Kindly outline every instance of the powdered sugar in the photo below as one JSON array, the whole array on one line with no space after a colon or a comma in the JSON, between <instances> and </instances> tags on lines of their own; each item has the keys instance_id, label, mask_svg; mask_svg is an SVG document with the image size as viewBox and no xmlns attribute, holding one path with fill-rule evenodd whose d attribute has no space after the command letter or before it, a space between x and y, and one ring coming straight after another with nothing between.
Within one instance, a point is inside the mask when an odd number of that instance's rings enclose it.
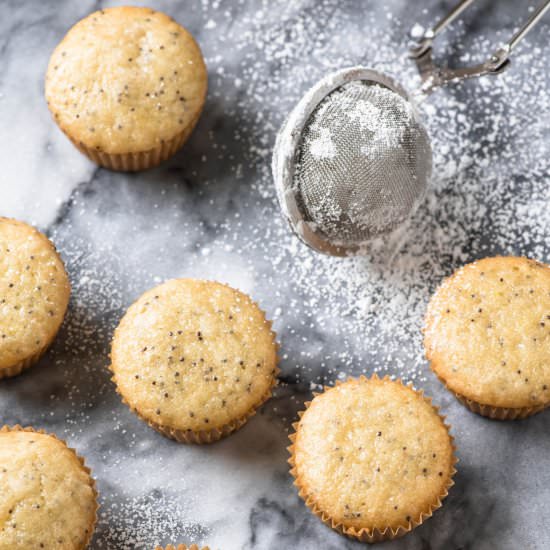
<instances>
[{"instance_id":1,"label":"powdered sugar","mask_svg":"<svg viewBox=\"0 0 550 550\"><path fill-rule=\"evenodd\" d=\"M392 2L391 14L387 2L371 2L364 11L342 0L228 3L206 0L170 14L196 34L206 56L210 75L209 101L194 135L178 157L155 170L131 176L93 170L61 135L55 135L52 152L40 156L53 129L41 97L43 75L36 64L28 63L24 98L44 117L42 130L34 137L33 124L11 124L7 135L39 168L20 176L21 162L0 184L7 201L2 214L22 217L21 209L40 201L45 210L27 221L58 220L48 229L70 271L74 291L68 317L55 346L41 364L0 388L6 423L22 421L55 431L85 456L99 484L102 506L93 548L152 548L156 542L198 542L226 550L246 548L337 546L343 542L307 513L287 479L284 431L302 407L302 394L351 375L385 373L421 384L440 404L450 397L430 373L423 357L421 328L426 302L441 279L463 263L492 254L525 254L547 262L550 258L550 123L550 80L545 53L530 37L516 52L506 73L438 91L421 108L434 151L434 170L428 195L406 227L390 239L375 243L365 258L329 258L309 250L292 234L278 206L269 163L276 133L283 120L306 90L325 75L342 67L363 64L394 75L412 91L419 84L415 67L406 57L406 32L419 11L416 3ZM281 343L282 388L245 430L208 449L184 447L164 440L130 413L115 393L107 368L111 334L126 307L142 292L166 278L186 276L223 280L252 295L272 319ZM445 35L434 53L455 63L484 60L498 36L462 39L463 27L458 23L450 47ZM461 451L475 468L501 475L508 470L480 452L478 439L463 438ZM35 193L54 198L60 187L54 181L61 166L69 167L72 197L59 212ZM536 533L531 510L523 517L521 507L514 512ZM470 431L476 420L463 416L456 428ZM79 16L75 2L62 26L67 27ZM487 501L471 497L471 510L480 511ZM7 63L6 77L14 80L13 63ZM547 23L534 32L547 37ZM5 104L20 116L14 100ZM460 525L451 512L446 521ZM466 478L475 487L480 478Z\"/></svg>"},{"instance_id":2,"label":"powdered sugar","mask_svg":"<svg viewBox=\"0 0 550 550\"><path fill-rule=\"evenodd\" d=\"M326 160L333 159L336 154L336 148L332 139L330 129L326 128L319 128L318 135L316 138L312 139L309 145L309 150L314 157L319 160Z\"/></svg>"},{"instance_id":3,"label":"powdered sugar","mask_svg":"<svg viewBox=\"0 0 550 550\"><path fill-rule=\"evenodd\" d=\"M101 536L96 539L97 548L124 550L152 550L157 545L161 545L173 532L174 542L185 540L189 542L202 540L206 533L199 526L186 522L185 518L189 516L189 503L182 503L181 499L176 496L168 497L160 491L156 491L145 497L132 497L113 504L108 502L102 514L99 525ZM116 518L116 523L111 519Z\"/></svg>"},{"instance_id":4,"label":"powdered sugar","mask_svg":"<svg viewBox=\"0 0 550 550\"><path fill-rule=\"evenodd\" d=\"M290 283L297 293L307 296L300 308L300 315L311 319L320 330L340 337L341 350L329 349L323 376L334 377L330 364L343 364L357 372L387 371L409 379L421 379L424 366L421 339L422 318L430 293L444 276L463 263L488 254L525 254L545 260L550 252L547 236L550 226L550 210L543 205L550 198L548 137L544 138L542 127L548 124L550 113L548 78L543 53L526 42L517 52L507 73L461 84L435 93L422 108L434 151L434 172L428 196L407 227L387 243L376 243L366 258L340 259L316 255L293 239L284 222L277 232L278 244L269 246L269 254L275 265L284 265L290 272ZM296 39L284 45L289 59L294 55L310 55L308 67L336 68L354 62L352 45L349 51L350 58L329 55L333 29L348 19L345 9L331 11L330 20L324 18L322 8L319 18L311 22L297 13L288 13L281 23ZM400 44L376 29L377 21L374 15L369 25L369 39L361 41L364 49L360 58L374 68L395 74L413 90L419 82L413 63L405 57L407 26L394 18L393 22L399 29L391 35L404 37ZM296 81L303 80L302 90L318 78L320 70L302 72L294 65L290 76L286 70L275 71L267 85L260 79L248 86L251 97L266 95L271 90L287 90L290 102L302 93ZM493 41L480 37L473 39L459 64L484 59L494 46ZM269 31L265 37L256 36L259 47L275 48L281 38ZM270 174L265 170L257 185L260 194L272 197ZM251 139L254 143L266 141L266 133L253 131ZM454 50L462 53L465 47L451 34ZM255 157L260 169L268 156L269 151ZM440 46L448 56L451 50L444 37ZM317 25L327 24L329 30L319 35ZM354 32L348 27L348 45L353 42ZM548 32L545 25L539 32Z\"/></svg>"},{"instance_id":5,"label":"powdered sugar","mask_svg":"<svg viewBox=\"0 0 550 550\"><path fill-rule=\"evenodd\" d=\"M178 163L155 175L144 174L127 185L115 184L105 175L94 188L103 192L75 194L85 216L73 215L73 226L54 233L72 272L83 272L89 281L76 290L84 312L89 336L79 336L76 345L83 348L98 335L92 330L99 324L104 355L108 350L108 336L125 306L143 290L164 278L184 275L224 280L251 293L274 320L282 345L282 378L307 389L362 373L380 372L426 385L427 369L423 356L421 327L425 306L435 286L455 268L478 257L493 254L526 254L546 261L549 257L550 209L548 118L550 114L549 80L541 51L524 46L508 73L437 92L422 108L434 150L434 172L427 198L406 227L388 241L375 242L365 258L327 258L308 249L292 234L278 208L270 167L272 147L278 126L305 90L328 71L367 59L375 68L395 74L412 89L419 83L414 67L404 56L405 44L394 39L405 35L408 27L394 18L395 32L390 36L376 25L381 13L365 16L372 32L366 42L363 31L365 21L355 22L353 14L335 0L320 2L314 19L298 5L287 5L269 20L267 12L245 15L221 41L206 48L208 66L213 74L210 96L225 105L223 126L232 129L224 134L204 132L196 145L186 149L181 165L196 156L205 160L182 172ZM144 544L148 530L158 533L151 520L142 528L143 518L165 514L166 535L179 536L178 528L169 526L176 503L122 498L122 505L105 507L99 540L106 546L122 547L126 536ZM230 482L223 467L211 461L206 479L218 472L227 485L227 496L240 494L242 478ZM236 51L261 53L239 57L231 66L224 58L225 40L232 40ZM194 512L194 518L214 525L226 511ZM223 548L242 548L250 538L234 529L234 541ZM470 50L487 52L492 42L480 37ZM284 405L295 400L279 401L273 414L289 418ZM85 235L91 250L73 241L73 233ZM159 468L159 475L171 480L172 470ZM205 21L217 15L206 5ZM248 514L243 512L243 533L247 533ZM94 219L93 230L88 232L85 220ZM131 218L111 206L121 204ZM75 324L66 329L77 338ZM336 40L345 44L333 51ZM98 319L101 311L113 312Z\"/></svg>"},{"instance_id":6,"label":"powdered sugar","mask_svg":"<svg viewBox=\"0 0 550 550\"><path fill-rule=\"evenodd\" d=\"M343 114L345 124L351 124L356 123L362 131L367 131L369 135L369 143L360 147L366 156L372 152L372 144L382 143L388 147L397 147L403 139L404 131L403 127L390 123L388 111L373 102L362 99L351 101L349 97L339 92L356 90L360 92L365 85L362 81L352 81L342 86L338 92L332 94L323 100L307 127L307 135L302 146L308 148L316 158L332 159L336 152L330 126L326 126L326 119L329 112L334 109L334 105L336 101ZM413 119L414 117L410 104L403 98L394 92L382 86L374 84L375 93L379 100L380 104L391 105L391 109L395 111L398 116Z\"/></svg>"}]
</instances>

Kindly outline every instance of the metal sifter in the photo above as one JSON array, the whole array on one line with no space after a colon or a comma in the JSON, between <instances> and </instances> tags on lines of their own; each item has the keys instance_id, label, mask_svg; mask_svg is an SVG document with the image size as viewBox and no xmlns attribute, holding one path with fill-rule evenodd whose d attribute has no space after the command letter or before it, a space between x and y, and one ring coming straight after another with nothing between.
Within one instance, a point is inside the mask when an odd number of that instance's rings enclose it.
<instances>
[{"instance_id":1,"label":"metal sifter","mask_svg":"<svg viewBox=\"0 0 550 550\"><path fill-rule=\"evenodd\" d=\"M382 73L362 67L345 68L324 78L308 91L287 118L277 137L273 157L273 173L280 205L293 230L306 244L323 253L340 256L359 254L368 242L377 237L386 236L405 222L423 199L431 173L432 156L429 138L414 107L415 102L429 95L433 90L450 82L500 72L509 64L509 56L517 44L538 21L550 6L550 0L546 0L536 9L523 27L485 62L471 67L454 69L437 67L432 60L431 50L433 41L473 0L462 0L450 13L431 29L426 31L416 46L410 50L410 57L415 60L422 79L421 87L412 96L396 81Z\"/></svg>"}]
</instances>

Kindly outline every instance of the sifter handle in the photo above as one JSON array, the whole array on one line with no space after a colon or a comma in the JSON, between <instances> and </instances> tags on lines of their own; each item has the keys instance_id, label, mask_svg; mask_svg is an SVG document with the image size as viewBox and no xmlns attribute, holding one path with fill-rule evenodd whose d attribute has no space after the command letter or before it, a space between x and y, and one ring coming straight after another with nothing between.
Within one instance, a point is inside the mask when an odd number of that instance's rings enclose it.
<instances>
[{"instance_id":1,"label":"sifter handle","mask_svg":"<svg viewBox=\"0 0 550 550\"><path fill-rule=\"evenodd\" d=\"M511 51L515 48L515 47L536 24L543 16L550 7L550 0L546 0L536 9L532 15L521 29L516 32L516 33L505 46Z\"/></svg>"},{"instance_id":2,"label":"sifter handle","mask_svg":"<svg viewBox=\"0 0 550 550\"><path fill-rule=\"evenodd\" d=\"M438 35L453 21L470 5L475 1L473 0L462 0L442 19L433 27L425 31L422 37L416 46L412 47L410 51L410 56L415 58L420 56L432 47L433 41L437 35Z\"/></svg>"},{"instance_id":3,"label":"sifter handle","mask_svg":"<svg viewBox=\"0 0 550 550\"><path fill-rule=\"evenodd\" d=\"M473 0L463 0L457 4L453 10L433 27L427 30L417 44L410 49L410 57L415 60L422 79L420 94L427 95L435 89L452 81L461 81L469 78L491 74L497 74L506 68L509 63L509 57L512 51L516 46L543 16L550 7L550 0L544 0L527 21L514 35L510 40L493 53L489 59L483 63L470 67L454 69L437 67L433 62L431 52L434 39L439 34L470 5L475 1Z\"/></svg>"}]
</instances>

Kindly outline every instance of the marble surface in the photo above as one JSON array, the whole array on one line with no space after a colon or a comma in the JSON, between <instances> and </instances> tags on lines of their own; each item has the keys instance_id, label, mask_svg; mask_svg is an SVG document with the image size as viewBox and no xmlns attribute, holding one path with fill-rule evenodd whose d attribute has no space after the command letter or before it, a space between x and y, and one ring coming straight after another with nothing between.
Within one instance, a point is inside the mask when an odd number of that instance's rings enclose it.
<instances>
[{"instance_id":1,"label":"marble surface","mask_svg":"<svg viewBox=\"0 0 550 550\"><path fill-rule=\"evenodd\" d=\"M309 513L294 491L286 462L289 427L313 387L352 374L386 372L414 382L439 404L452 427L460 461L455 485L441 510L407 538L379 546L389 550L550 549L550 412L519 422L497 423L467 412L441 387L422 358L420 332L422 313L433 287L459 264L489 254L517 252L550 261L550 110L548 64L549 18L531 34L505 75L437 92L423 111L434 146L434 180L426 204L419 210L401 248L358 261L319 257L296 241L280 217L270 176L270 153L277 129L300 94L329 70L359 62L389 71L413 86L416 73L404 54L408 31L416 21L425 26L449 7L449 2L392 0L387 2L214 0L177 2L151 0L148 4L172 15L198 38L209 67L210 89L204 115L190 141L176 157L153 171L129 175L98 169L78 153L51 121L43 96L43 77L50 53L72 23L109 2L4 0L0 32L0 215L16 217L37 225L54 240L70 271L73 291L69 314L54 347L40 363L20 377L0 383L0 423L31 425L58 433L85 456L98 482L102 509L91 549L152 549L156 543L183 542L208 544L214 549L356 549L362 546L331 532ZM282 345L281 384L275 396L247 426L226 440L208 447L183 446L161 437L130 413L117 396L107 370L111 332L127 306L143 291L166 278L190 276L223 280L253 295L273 319ZM439 54L459 63L482 57L526 15L529 2L483 0L442 40Z\"/></svg>"}]
</instances>

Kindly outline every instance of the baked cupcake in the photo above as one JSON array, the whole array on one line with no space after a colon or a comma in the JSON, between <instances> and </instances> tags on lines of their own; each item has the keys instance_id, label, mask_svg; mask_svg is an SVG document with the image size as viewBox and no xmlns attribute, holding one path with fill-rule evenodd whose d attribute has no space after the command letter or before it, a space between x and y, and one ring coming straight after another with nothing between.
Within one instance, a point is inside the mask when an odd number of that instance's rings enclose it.
<instances>
[{"instance_id":1,"label":"baked cupcake","mask_svg":"<svg viewBox=\"0 0 550 550\"><path fill-rule=\"evenodd\" d=\"M165 14L147 8L129 7L115 7L94 12L71 28L52 54L46 74L45 92L49 108L56 122L77 148L96 163L113 170L134 171L153 167L174 154L186 141L197 122L203 108L207 86L207 72L200 49L190 33Z\"/></svg>"},{"instance_id":2,"label":"baked cupcake","mask_svg":"<svg viewBox=\"0 0 550 550\"><path fill-rule=\"evenodd\" d=\"M0 515L3 523L0 532L0 548L13 550L48 549L82 550L89 544L96 523L97 495L94 481L82 458L54 436L29 428L3 426L0 430Z\"/></svg>"},{"instance_id":3,"label":"baked cupcake","mask_svg":"<svg viewBox=\"0 0 550 550\"><path fill-rule=\"evenodd\" d=\"M437 509L451 486L455 462L453 440L437 409L420 393L388 378L380 379L375 376L369 378L350 379L315 396L294 426L296 432L289 437L293 443L289 448L291 471L300 495L308 506L323 522L339 532L363 542L376 542L400 537L419 525Z\"/></svg>"},{"instance_id":4,"label":"baked cupcake","mask_svg":"<svg viewBox=\"0 0 550 550\"><path fill-rule=\"evenodd\" d=\"M0 378L17 375L24 369L34 364L52 343L63 321L68 305L70 293L69 280L63 263L50 240L44 235L25 223L11 219L0 217Z\"/></svg>"},{"instance_id":5,"label":"baked cupcake","mask_svg":"<svg viewBox=\"0 0 550 550\"><path fill-rule=\"evenodd\" d=\"M550 267L535 261L518 257L495 257L481 260L464 266L443 282L430 301L426 315L424 343L427 357L434 372L451 392L472 411L491 418L502 419L524 418L541 410L550 405Z\"/></svg>"},{"instance_id":6,"label":"baked cupcake","mask_svg":"<svg viewBox=\"0 0 550 550\"><path fill-rule=\"evenodd\" d=\"M215 441L241 427L269 397L276 382L277 366L277 347L274 334L264 314L248 296L225 285L215 282L189 279L178 279L169 281L143 294L128 310L114 333L111 356L113 379L125 403L144 420L161 433L182 442L202 443Z\"/></svg>"},{"instance_id":7,"label":"baked cupcake","mask_svg":"<svg viewBox=\"0 0 550 550\"><path fill-rule=\"evenodd\" d=\"M164 548L160 546L156 546L155 550L210 550L208 549L210 548L206 547L199 548L196 544L191 544L193 545L189 546L182 544L180 544L176 546L172 545L169 545Z\"/></svg>"}]
</instances>

